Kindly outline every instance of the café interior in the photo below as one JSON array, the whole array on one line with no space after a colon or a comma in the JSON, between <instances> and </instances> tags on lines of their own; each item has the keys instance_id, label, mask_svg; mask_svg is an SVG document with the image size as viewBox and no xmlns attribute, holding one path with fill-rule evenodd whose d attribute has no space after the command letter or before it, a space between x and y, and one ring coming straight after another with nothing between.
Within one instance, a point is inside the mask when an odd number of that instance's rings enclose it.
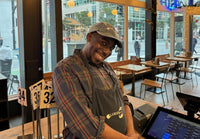
<instances>
[{"instance_id":1,"label":"caf\u00e9 interior","mask_svg":"<svg viewBox=\"0 0 200 139\"><path fill-rule=\"evenodd\" d=\"M44 138L51 138L62 134L63 126L68 123L63 122L63 118L58 108L54 107L40 110L33 107L32 100L33 86L38 84L51 82L53 71L58 61L73 54L73 50L77 48L80 49L84 46L85 40L85 36L90 26L97 22L102 21L111 23L117 31L119 37L124 35L124 50L122 59L117 60L117 51L113 52L110 58L106 59L110 64L115 72L121 85L124 95L128 95L134 109L137 109L145 104L149 104L155 108L159 106L175 111L184 115L190 114L190 119L199 119L199 112L200 108L198 102L200 102L199 85L198 81L200 78L200 65L198 61L200 54L200 2L193 0L93 0L83 1L86 5L76 0L16 0L17 13L18 55L18 74L11 72L9 76L5 76L1 69L0 78L1 96L0 105L2 113L0 117L0 138L14 138L28 134L34 136L40 134L40 129ZM198 110L191 114L185 108L182 100L178 93L189 95L185 98L194 98L194 105ZM76 12L84 13L84 10L87 14L85 18L91 22L89 24L80 19L81 14L73 14ZM139 57L136 53L136 49L134 49L134 44L138 40L140 44ZM193 48L193 38L195 37L197 41L195 51ZM23 96L26 100L26 104L21 102ZM34 116L38 117L34 122ZM82 10L84 5L87 9ZM199 126L199 121L195 122ZM49 11L45 14L44 10ZM178 49L178 44L181 44Z\"/></svg>"}]
</instances>

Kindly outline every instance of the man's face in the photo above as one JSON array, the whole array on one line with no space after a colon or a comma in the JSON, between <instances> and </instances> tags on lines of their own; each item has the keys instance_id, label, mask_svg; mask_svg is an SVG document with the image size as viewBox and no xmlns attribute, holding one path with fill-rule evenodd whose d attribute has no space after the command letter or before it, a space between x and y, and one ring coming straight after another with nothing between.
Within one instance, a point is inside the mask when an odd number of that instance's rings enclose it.
<instances>
[{"instance_id":1,"label":"man's face","mask_svg":"<svg viewBox=\"0 0 200 139\"><path fill-rule=\"evenodd\" d=\"M87 36L87 44L86 53L85 51L86 56L92 63L97 64L101 63L101 62L112 54L112 50L115 48L115 44L113 39L106 37L103 36L95 32L93 33L89 33Z\"/></svg>"}]
</instances>

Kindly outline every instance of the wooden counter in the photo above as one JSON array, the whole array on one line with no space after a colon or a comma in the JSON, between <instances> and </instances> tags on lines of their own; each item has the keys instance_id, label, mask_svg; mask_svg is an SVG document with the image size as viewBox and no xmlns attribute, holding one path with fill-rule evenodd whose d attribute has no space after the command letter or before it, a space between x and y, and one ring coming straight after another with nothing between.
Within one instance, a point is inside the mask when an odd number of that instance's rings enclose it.
<instances>
[{"instance_id":1,"label":"wooden counter","mask_svg":"<svg viewBox=\"0 0 200 139\"><path fill-rule=\"evenodd\" d=\"M22 126L19 126L5 130L1 132L0 133L0 139L17 139L17 137L22 135ZM134 109L136 109L138 107L143 105L144 104L149 103L155 106L159 106L158 105L141 99L130 96L128 96L129 100L133 105ZM51 122L52 136L53 138L56 133L57 135L57 115L55 114L51 116ZM42 134L44 137L46 139L48 138L48 129L47 118L43 118L42 120L41 118ZM34 133L33 132L33 129L32 122L25 124L24 129L25 129L24 133L25 135ZM62 133L63 127L63 118L61 113L60 113L59 117L60 119L60 123L59 121L60 127L60 133ZM36 121L35 123L35 128L36 126ZM35 130L36 132L36 129Z\"/></svg>"},{"instance_id":2,"label":"wooden counter","mask_svg":"<svg viewBox=\"0 0 200 139\"><path fill-rule=\"evenodd\" d=\"M159 105L148 101L143 100L139 98L134 97L127 95L129 100L129 102L131 102L134 108L135 109L143 105L148 103L156 107L160 106Z\"/></svg>"},{"instance_id":3,"label":"wooden counter","mask_svg":"<svg viewBox=\"0 0 200 139\"><path fill-rule=\"evenodd\" d=\"M0 133L0 139L17 139L18 136L22 136L22 127L21 125L19 126L5 130L1 132ZM51 126L52 132L52 136L53 138L56 133L57 135L57 114L55 114L51 116ZM43 118L41 121L42 131L42 137L43 135L45 139L48 139L48 129L47 118ZM28 122L30 123L25 124L24 129L25 129L24 133L25 135L29 134L33 134L33 129L32 122ZM60 112L59 118L60 118L59 122L60 126L60 133L62 133L63 127L63 118L61 113ZM35 123L35 128L36 126L36 121ZM36 132L36 127L35 130Z\"/></svg>"}]
</instances>

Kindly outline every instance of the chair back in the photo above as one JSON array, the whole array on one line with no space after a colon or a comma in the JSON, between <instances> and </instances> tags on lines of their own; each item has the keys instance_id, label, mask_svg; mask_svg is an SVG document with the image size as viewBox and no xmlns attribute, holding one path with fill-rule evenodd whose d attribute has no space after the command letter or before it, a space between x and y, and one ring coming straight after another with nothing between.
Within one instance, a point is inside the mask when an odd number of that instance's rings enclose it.
<instances>
[{"instance_id":1,"label":"chair back","mask_svg":"<svg viewBox=\"0 0 200 139\"><path fill-rule=\"evenodd\" d=\"M171 69L170 64L169 64L166 71L164 73L162 79L162 86L164 82L165 81L166 83L166 80L165 80L168 76L168 72L169 73Z\"/></svg>"},{"instance_id":2,"label":"chair back","mask_svg":"<svg viewBox=\"0 0 200 139\"><path fill-rule=\"evenodd\" d=\"M141 59L136 56L131 56L130 59L131 60L133 61L133 64L137 65L141 65L140 61L141 63Z\"/></svg>"},{"instance_id":3,"label":"chair back","mask_svg":"<svg viewBox=\"0 0 200 139\"><path fill-rule=\"evenodd\" d=\"M172 69L170 65L167 70L166 77L167 78L170 72L171 74L171 76L169 76L170 78L171 81L174 77L175 76L177 76L173 74L175 74L175 70Z\"/></svg>"},{"instance_id":4,"label":"chair back","mask_svg":"<svg viewBox=\"0 0 200 139\"><path fill-rule=\"evenodd\" d=\"M47 72L49 73L44 73L43 76L44 81L45 79L45 82L52 81L52 78L53 72Z\"/></svg>"},{"instance_id":5,"label":"chair back","mask_svg":"<svg viewBox=\"0 0 200 139\"><path fill-rule=\"evenodd\" d=\"M190 58L191 56L191 52L187 51L189 52L186 52L185 56L187 57L185 58Z\"/></svg>"},{"instance_id":6,"label":"chair back","mask_svg":"<svg viewBox=\"0 0 200 139\"><path fill-rule=\"evenodd\" d=\"M199 58L194 58L193 63L196 67L198 64L198 62Z\"/></svg>"},{"instance_id":7,"label":"chair back","mask_svg":"<svg viewBox=\"0 0 200 139\"><path fill-rule=\"evenodd\" d=\"M7 59L5 60L0 60L0 73L1 73L6 77L9 79L11 72L12 63L12 59Z\"/></svg>"},{"instance_id":8,"label":"chair back","mask_svg":"<svg viewBox=\"0 0 200 139\"><path fill-rule=\"evenodd\" d=\"M191 63L190 67L194 72L196 69L197 66L198 68L198 62L199 58L197 57L198 58L194 58L192 61L192 65Z\"/></svg>"}]
</instances>

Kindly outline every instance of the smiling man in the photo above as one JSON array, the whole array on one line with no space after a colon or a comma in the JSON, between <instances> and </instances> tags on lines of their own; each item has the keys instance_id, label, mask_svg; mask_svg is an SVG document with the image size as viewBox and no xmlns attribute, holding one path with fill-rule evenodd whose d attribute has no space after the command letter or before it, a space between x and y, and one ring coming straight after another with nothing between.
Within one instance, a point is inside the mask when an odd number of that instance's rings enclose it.
<instances>
[{"instance_id":1,"label":"smiling man","mask_svg":"<svg viewBox=\"0 0 200 139\"><path fill-rule=\"evenodd\" d=\"M99 138L118 139L138 138L138 134L136 134L134 130L132 118L132 114L129 107L127 97L125 97L123 101L122 91L119 84L118 80L115 74L110 65L106 62L104 60L112 54L112 50L115 48L115 44L122 48L122 45L113 26L107 23L101 22L93 25L90 29L87 35L87 42L82 50L75 50L73 55L66 58L59 62L56 67L54 71L53 78L53 87L56 101L63 115L67 125L63 131L64 137L66 139L70 139L75 138L80 139Z\"/></svg>"}]
</instances>

